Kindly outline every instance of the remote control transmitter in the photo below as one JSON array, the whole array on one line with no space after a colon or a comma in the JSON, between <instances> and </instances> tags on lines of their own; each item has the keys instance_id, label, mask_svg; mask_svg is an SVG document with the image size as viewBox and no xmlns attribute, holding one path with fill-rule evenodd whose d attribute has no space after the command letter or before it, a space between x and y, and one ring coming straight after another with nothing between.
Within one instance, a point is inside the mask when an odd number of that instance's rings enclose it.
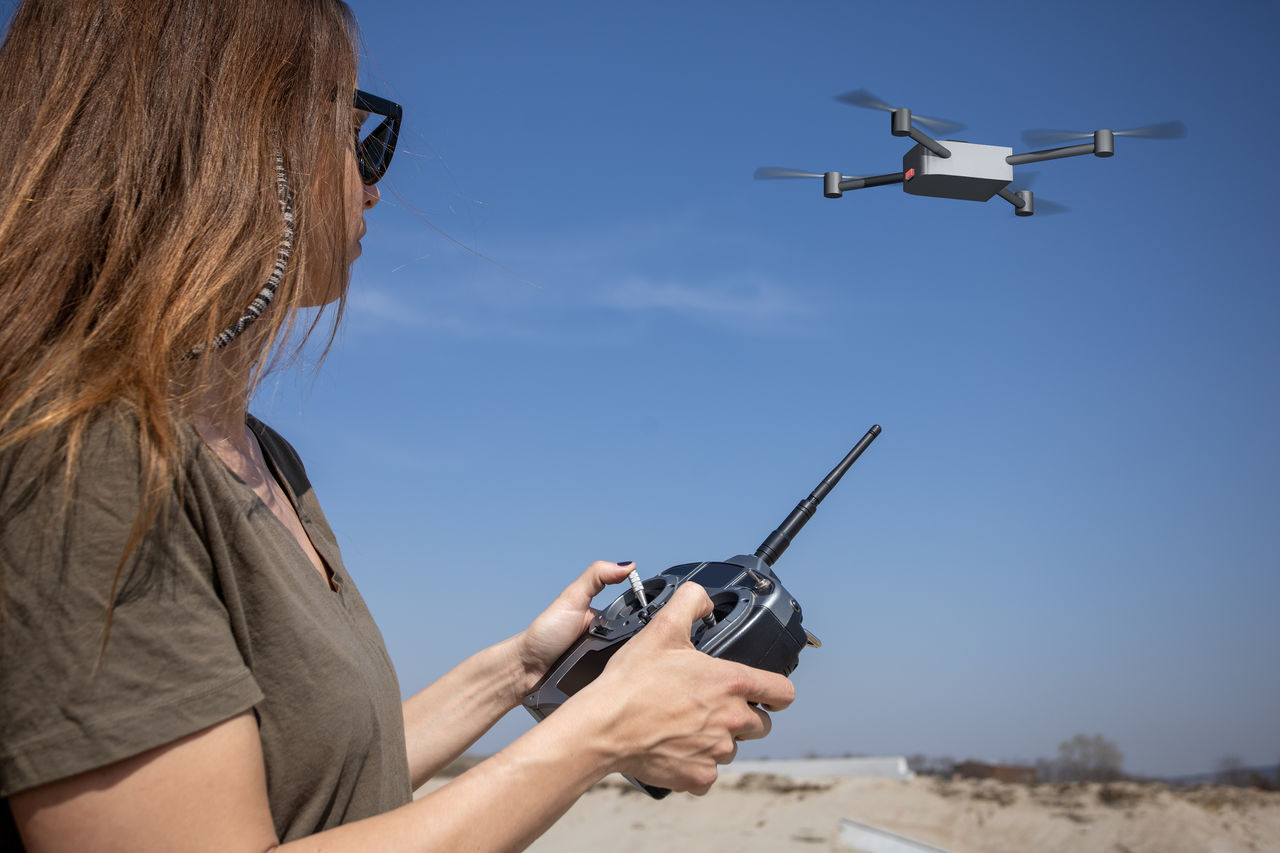
<instances>
[{"instance_id":1,"label":"remote control transmitter","mask_svg":"<svg viewBox=\"0 0 1280 853\"><path fill-rule=\"evenodd\" d=\"M723 561L681 564L643 582L633 572L630 588L596 616L590 626L526 697L523 704L539 722L600 674L610 658L664 606L680 583L693 580L705 588L713 604L713 612L693 626L691 640L696 648L710 655L787 675L795 669L801 649L821 643L802 626L802 608L776 577L771 568L831 489L882 430L875 424L807 498L803 500L752 555L738 555ZM627 776L632 783L655 798L665 797L670 791Z\"/></svg>"}]
</instances>

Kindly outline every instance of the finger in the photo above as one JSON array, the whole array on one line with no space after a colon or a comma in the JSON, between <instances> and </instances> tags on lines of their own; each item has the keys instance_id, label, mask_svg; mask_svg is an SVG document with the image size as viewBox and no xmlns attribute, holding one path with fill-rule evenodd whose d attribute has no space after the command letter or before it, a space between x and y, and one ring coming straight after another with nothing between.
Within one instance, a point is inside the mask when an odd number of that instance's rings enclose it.
<instances>
[{"instance_id":1,"label":"finger","mask_svg":"<svg viewBox=\"0 0 1280 853\"><path fill-rule=\"evenodd\" d=\"M734 662L722 660L718 663L736 668L734 691L747 701L758 705L768 711L783 710L791 704L795 695L794 685L786 676Z\"/></svg>"},{"instance_id":2,"label":"finger","mask_svg":"<svg viewBox=\"0 0 1280 853\"><path fill-rule=\"evenodd\" d=\"M767 712L755 705L749 705L750 716L744 716L740 725L735 729L734 736L735 741L762 739L770 733L772 725L771 718Z\"/></svg>"},{"instance_id":3,"label":"finger","mask_svg":"<svg viewBox=\"0 0 1280 853\"><path fill-rule=\"evenodd\" d=\"M728 740L715 751L712 755L713 760L718 764L723 765L732 763L738 752L738 747L736 739Z\"/></svg>"},{"instance_id":4,"label":"finger","mask_svg":"<svg viewBox=\"0 0 1280 853\"><path fill-rule=\"evenodd\" d=\"M714 761L708 765L697 767L689 783L683 786L683 790L696 796L702 796L706 794L718 779L718 769Z\"/></svg>"},{"instance_id":5,"label":"finger","mask_svg":"<svg viewBox=\"0 0 1280 853\"><path fill-rule=\"evenodd\" d=\"M677 633L688 643L691 624L712 612L713 605L704 588L695 582L684 582L678 586L668 601L651 621L649 627L657 627L660 631L668 633Z\"/></svg>"}]
</instances>

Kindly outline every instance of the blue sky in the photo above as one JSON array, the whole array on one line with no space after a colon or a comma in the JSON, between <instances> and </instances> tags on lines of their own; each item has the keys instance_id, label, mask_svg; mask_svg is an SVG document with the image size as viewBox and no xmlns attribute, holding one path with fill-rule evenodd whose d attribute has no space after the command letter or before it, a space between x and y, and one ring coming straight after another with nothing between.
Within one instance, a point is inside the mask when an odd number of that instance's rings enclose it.
<instances>
[{"instance_id":1,"label":"blue sky","mask_svg":"<svg viewBox=\"0 0 1280 853\"><path fill-rule=\"evenodd\" d=\"M825 646L805 652L794 676L800 698L745 756L920 752L992 759L1035 759L1078 732L1101 733L1121 746L1129 771L1159 774L1205 771L1229 753L1258 764L1280 760L1280 522L1280 334L1275 203L1280 186L1265 145L1280 136L1274 103L1280 11L1266 3L1078 3L1050 8L1022 3L393 3L353 2L369 51L363 86L404 104L406 130L354 273L347 319L323 370L269 378L254 407L298 445L409 692L481 646L517 631L592 559L636 560L645 576L669 565L751 551L873 422L885 430L776 566ZM890 135L887 115L840 104L832 96L861 86L914 111L966 123L958 139L1015 147L1026 128L1118 129L1181 118L1185 140L1117 139L1115 158L1082 157L1037 165L1035 191L1071 212L1019 220L1008 204L919 198L885 186L824 200L818 181L752 181L758 165L865 174L898 171L909 144ZM494 751L531 723L514 712L479 747Z\"/></svg>"}]
</instances>

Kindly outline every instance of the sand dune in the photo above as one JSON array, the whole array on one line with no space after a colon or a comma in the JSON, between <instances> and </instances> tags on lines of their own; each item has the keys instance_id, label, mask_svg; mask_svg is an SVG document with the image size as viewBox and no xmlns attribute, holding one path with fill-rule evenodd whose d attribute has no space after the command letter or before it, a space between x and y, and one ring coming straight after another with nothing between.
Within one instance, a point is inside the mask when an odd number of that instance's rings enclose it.
<instances>
[{"instance_id":1,"label":"sand dune","mask_svg":"<svg viewBox=\"0 0 1280 853\"><path fill-rule=\"evenodd\" d=\"M843 817L870 824L958 853L1009 853L1082 851L1112 853L1248 853L1280 850L1280 793L1230 788L1172 789L1157 783L1086 784L1023 786L976 780L817 778L799 780L788 777L726 773L705 798L677 794L655 802L615 776L593 789L531 849L542 853L690 851L851 851L840 839L839 821Z\"/></svg>"}]
</instances>

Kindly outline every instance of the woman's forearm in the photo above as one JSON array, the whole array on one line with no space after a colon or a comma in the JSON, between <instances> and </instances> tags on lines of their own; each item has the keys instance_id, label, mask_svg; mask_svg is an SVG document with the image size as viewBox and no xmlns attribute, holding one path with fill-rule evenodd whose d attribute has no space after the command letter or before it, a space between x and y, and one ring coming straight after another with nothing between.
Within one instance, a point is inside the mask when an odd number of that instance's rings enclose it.
<instances>
[{"instance_id":1,"label":"woman's forearm","mask_svg":"<svg viewBox=\"0 0 1280 853\"><path fill-rule=\"evenodd\" d=\"M551 720L536 727L514 743L431 794L395 810L282 846L280 852L297 853L381 850L520 851L552 825L586 791L609 772L613 758L598 744L581 742L579 733L566 717L559 726Z\"/></svg>"},{"instance_id":2,"label":"woman's forearm","mask_svg":"<svg viewBox=\"0 0 1280 853\"><path fill-rule=\"evenodd\" d=\"M114 850L143 851L181 850L250 853L282 849L297 853L472 851L508 851L522 849L556 820L585 791L619 760L606 732L611 722L588 709L576 708L562 718L537 727L502 752L428 796L388 812L279 845L269 806L265 769L256 721L250 712L128 759L13 795L9 806L27 849L49 851Z\"/></svg>"},{"instance_id":3,"label":"woman's forearm","mask_svg":"<svg viewBox=\"0 0 1280 853\"><path fill-rule=\"evenodd\" d=\"M558 596L524 631L476 654L402 704L411 781L416 789L456 758L518 703L553 663L588 626L593 614L589 606L594 595L625 577L631 565L597 560Z\"/></svg>"},{"instance_id":4,"label":"woman's forearm","mask_svg":"<svg viewBox=\"0 0 1280 853\"><path fill-rule=\"evenodd\" d=\"M405 738L412 784L415 790L460 755L519 702L527 675L514 648L513 638L478 652L403 703Z\"/></svg>"}]
</instances>

